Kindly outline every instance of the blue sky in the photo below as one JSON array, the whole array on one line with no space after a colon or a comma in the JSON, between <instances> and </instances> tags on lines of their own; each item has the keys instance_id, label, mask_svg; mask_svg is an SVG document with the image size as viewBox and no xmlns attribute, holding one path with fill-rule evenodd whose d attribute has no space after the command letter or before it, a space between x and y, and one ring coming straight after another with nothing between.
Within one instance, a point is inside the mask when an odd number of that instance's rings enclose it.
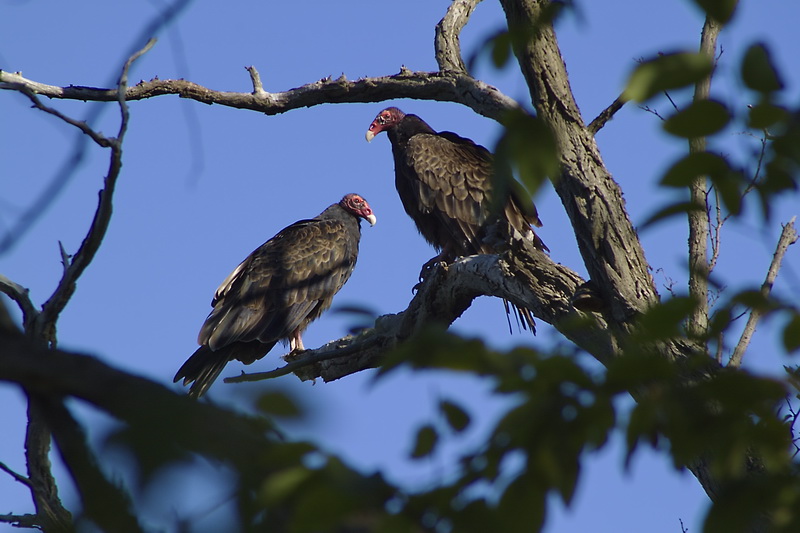
<instances>
[{"instance_id":1,"label":"blue sky","mask_svg":"<svg viewBox=\"0 0 800 533\"><path fill-rule=\"evenodd\" d=\"M334 304L366 306L380 315L405 309L421 265L434 254L403 211L393 186L393 164L385 135L367 145L363 134L376 113L389 103L320 106L273 117L166 96L129 104L132 113L112 222L102 249L82 278L59 324L60 346L96 355L113 365L167 384L192 350L216 286L249 252L294 220L314 216L349 191L364 195L378 216L378 225L363 230L359 264ZM343 72L349 79L398 73L402 64L413 70L435 70L433 31L449 2L419 0L399 3L358 1L344 3L244 2L224 9L220 3L196 2L160 38L158 44L136 64L130 79L184 78L217 90L252 91L245 65L257 66L267 91L281 91ZM451 471L454 452L476 443L505 403L488 395L490 383L439 373L419 376L401 372L374 385L369 371L331 384L300 383L293 377L241 386L216 383L209 395L216 401L244 408L257 391L280 389L295 394L308 409L307 419L286 426L294 436L311 438L365 471L377 468L408 486L426 486ZM108 86L161 2L1 1L0 68L52 85ZM557 26L573 90L586 122L592 119L620 93L636 59L678 49L696 50L703 21L691 1L648 3L620 0L613 3L579 2L580 16L568 15ZM601 452L588 455L576 498L570 510L553 501L546 531L680 531L679 518L692 531L698 531L708 500L691 474L675 471L665 456L640 451L629 472L622 472L623 449L617 437ZM11 251L0 257L0 273L29 288L34 302L39 305L52 293L61 271L58 241L74 253L86 232L107 166L107 153L90 145L85 161L54 203ZM77 141L73 128L30 108L24 96L1 92L0 111L5 126L0 134L0 232L4 233L65 163ZM654 186L667 165L687 149L684 142L664 134L657 117L629 103L597 136L604 160L621 187L635 225L676 195ZM756 39L768 43L787 84L786 103L796 105L800 94L800 70L794 21L800 19L800 5L782 0L745 1L719 42L723 49L713 93L731 97L741 113L750 97L735 78L743 49ZM769 231L759 230L757 211L750 209L742 221L726 225L718 274L730 290L761 284L783 221L800 212L797 194L778 201ZM206 480L219 473L212 465L200 464L193 471L163 475L171 497L151 496L149 522L166 524L173 516L204 514L227 497ZM476 422L471 432L428 461L408 461L414 428L436 418L433 407L440 398L452 398L469 405ZM509 334L501 301L482 298L453 327L457 332L480 336L497 348L527 345L544 349L561 343L560 335L541 323L538 336ZM660 292L671 279L678 291L685 288L686 225L675 221L640 233ZM491 148L501 132L497 124L455 104L404 100L391 102L424 118L435 129L453 130ZM554 260L586 274L560 200L547 185L536 200L544 227L539 231ZM4 437L0 441L0 460L23 473L24 403L18 389L0 385ZM461 39L466 56L504 23L499 5L490 0L479 5ZM776 323L760 327L745 364L761 372L778 372ZM529 106L528 90L515 68L496 71L485 59L479 61L475 75ZM344 335L354 318L330 313L308 328L303 342L312 348ZM8 476L0 475L0 512L32 512L28 491ZM713 146L743 163L758 143L732 125ZM800 294L799 250L791 248L775 290L787 296ZM109 425L105 417L73 403L98 440ZM86 117L92 104L53 101L49 104L76 118ZM112 103L95 127L112 136L118 127L118 111ZM208 513L199 524L211 532L227 513L224 506ZM246 370L268 370L280 364L276 351ZM648 104L664 114L671 108L662 97ZM76 501L66 481L61 487L67 503ZM235 375L244 367L235 363L222 375Z\"/></svg>"}]
</instances>

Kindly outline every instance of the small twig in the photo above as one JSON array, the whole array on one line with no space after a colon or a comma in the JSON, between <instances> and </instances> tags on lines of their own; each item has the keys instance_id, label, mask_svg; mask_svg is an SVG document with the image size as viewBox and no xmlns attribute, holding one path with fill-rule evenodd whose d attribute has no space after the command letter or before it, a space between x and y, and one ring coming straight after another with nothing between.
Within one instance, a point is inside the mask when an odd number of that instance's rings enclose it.
<instances>
[{"instance_id":1,"label":"small twig","mask_svg":"<svg viewBox=\"0 0 800 533\"><path fill-rule=\"evenodd\" d=\"M712 223L711 214L712 209L708 201L708 191L706 194L706 210L709 228L713 230L709 232L711 244L711 257L709 261L708 271L709 275L713 272L719 257L721 250L721 229L729 215L723 218L721 214L721 209L719 191L712 184L711 188L714 193L714 203L715 221Z\"/></svg>"},{"instance_id":2,"label":"small twig","mask_svg":"<svg viewBox=\"0 0 800 533\"><path fill-rule=\"evenodd\" d=\"M259 73L255 67L251 65L244 68L249 72L249 73L253 86L253 94L261 97L265 97L269 95L264 89Z\"/></svg>"},{"instance_id":3,"label":"small twig","mask_svg":"<svg viewBox=\"0 0 800 533\"><path fill-rule=\"evenodd\" d=\"M800 437L795 437L795 428L800 412L794 410L790 400L787 398L785 399L790 414L791 422L789 426L790 434L792 438L791 440L795 450L791 457L795 458L800 452L800 446L798 446L798 440Z\"/></svg>"},{"instance_id":4,"label":"small twig","mask_svg":"<svg viewBox=\"0 0 800 533\"><path fill-rule=\"evenodd\" d=\"M641 109L652 114L653 114L661 120L663 121L667 120L661 115L660 115L658 111L646 105L642 106L637 106Z\"/></svg>"},{"instance_id":5,"label":"small twig","mask_svg":"<svg viewBox=\"0 0 800 533\"><path fill-rule=\"evenodd\" d=\"M14 471L2 462L0 462L0 470L1 470L7 473L18 482L24 485L30 489L32 485L31 481L26 477Z\"/></svg>"},{"instance_id":6,"label":"small twig","mask_svg":"<svg viewBox=\"0 0 800 533\"><path fill-rule=\"evenodd\" d=\"M23 326L25 327L34 319L38 312L30 298L28 289L12 281L0 273L0 292L4 293L18 305L23 315Z\"/></svg>"},{"instance_id":7,"label":"small twig","mask_svg":"<svg viewBox=\"0 0 800 533\"><path fill-rule=\"evenodd\" d=\"M59 240L58 242L61 259L63 270L65 272L67 271L71 263L71 257L65 249L62 242Z\"/></svg>"},{"instance_id":8,"label":"small twig","mask_svg":"<svg viewBox=\"0 0 800 533\"><path fill-rule=\"evenodd\" d=\"M593 135L597 133L614 115L617 112L622 108L627 101L623 93L619 96L590 123L587 128Z\"/></svg>"},{"instance_id":9,"label":"small twig","mask_svg":"<svg viewBox=\"0 0 800 533\"><path fill-rule=\"evenodd\" d=\"M29 98L35 108L52 115L77 128L82 132L93 140L97 144L102 147L106 147L110 146L108 139L102 135L96 132L84 121L79 121L65 115L53 108L44 105L29 87L21 84L16 84L16 88L13 84L10 88L14 88Z\"/></svg>"},{"instance_id":10,"label":"small twig","mask_svg":"<svg viewBox=\"0 0 800 533\"><path fill-rule=\"evenodd\" d=\"M666 96L668 100L676 111L677 111L681 110L679 108L671 97L667 91L664 91L664 95Z\"/></svg>"},{"instance_id":11,"label":"small twig","mask_svg":"<svg viewBox=\"0 0 800 533\"><path fill-rule=\"evenodd\" d=\"M784 256L789 246L798 240L798 235L794 226L796 215L784 226L777 244L775 252L764 282L761 288L761 292L765 297L769 296L771 290L780 268ZM727 365L737 367L741 365L743 357L762 315L762 310L753 308L751 311L747 322L737 345Z\"/></svg>"}]
</instances>

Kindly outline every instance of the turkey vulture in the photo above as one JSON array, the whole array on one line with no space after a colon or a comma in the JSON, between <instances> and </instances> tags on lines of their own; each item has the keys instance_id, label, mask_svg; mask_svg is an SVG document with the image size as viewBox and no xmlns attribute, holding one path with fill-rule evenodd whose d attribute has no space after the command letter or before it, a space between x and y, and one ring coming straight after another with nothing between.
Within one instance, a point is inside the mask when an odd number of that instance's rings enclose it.
<instances>
[{"instance_id":1,"label":"turkey vulture","mask_svg":"<svg viewBox=\"0 0 800 533\"><path fill-rule=\"evenodd\" d=\"M350 277L357 260L360 236L360 217L375 225L376 218L367 202L358 194L348 194L338 203L331 205L315 218L301 220L285 228L250 254L219 286L212 301L213 309L205 321L198 336L200 346L175 374L174 382L183 378L183 385L193 382L189 392L190 396L199 397L205 393L229 361L237 359L248 365L266 355L279 340L288 340L291 351L304 350L301 335L308 325L330 307L333 297Z\"/></svg>"},{"instance_id":2,"label":"turkey vulture","mask_svg":"<svg viewBox=\"0 0 800 533\"><path fill-rule=\"evenodd\" d=\"M493 179L495 164L493 155L485 148L452 132L436 132L418 116L404 113L396 107L390 107L381 111L370 125L365 137L369 141L382 131L386 131L392 146L395 168L395 184L405 210L414 221L421 234L440 254L427 263L423 270L437 261L450 261L458 256L498 253L497 245L488 239L487 230L492 227L505 240L512 236L528 239L537 248L544 251L549 250L530 226L541 226L535 206L510 188L504 201L492 198ZM522 325L534 331L533 317L528 309L518 308L516 313L522 320Z\"/></svg>"}]
</instances>

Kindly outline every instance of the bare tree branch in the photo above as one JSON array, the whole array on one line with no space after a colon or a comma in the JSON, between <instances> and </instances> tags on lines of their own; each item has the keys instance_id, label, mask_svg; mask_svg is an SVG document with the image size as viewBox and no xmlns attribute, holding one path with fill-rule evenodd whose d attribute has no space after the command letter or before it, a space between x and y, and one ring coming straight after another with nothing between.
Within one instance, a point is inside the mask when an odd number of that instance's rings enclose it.
<instances>
[{"instance_id":1,"label":"bare tree branch","mask_svg":"<svg viewBox=\"0 0 800 533\"><path fill-rule=\"evenodd\" d=\"M292 372L305 381L320 378L328 382L370 368L379 367L388 351L432 323L447 327L468 308L475 297L486 295L506 299L515 305L529 308L537 318L551 324L577 345L590 351L601 360L609 361L618 350L615 339L602 315L581 313L570 305L570 297L584 281L573 271L552 261L546 254L533 248L527 243L519 241L516 248L500 256L484 255L461 258L451 264L436 268L424 281L406 310L396 314L378 317L375 327L358 334L333 341L315 350L309 350L287 357L290 363L273 371L226 378L225 382L253 381L275 377Z\"/></svg>"},{"instance_id":2,"label":"bare tree branch","mask_svg":"<svg viewBox=\"0 0 800 533\"><path fill-rule=\"evenodd\" d=\"M689 233L689 294L695 299L695 306L687 321L687 331L695 338L703 338L708 328L709 311L708 292L709 261L708 257L709 227L708 214L706 210L708 189L706 176L697 176L690 186L690 202L701 209L688 211ZM721 24L711 17L707 15L701 37L700 52L714 60L717 38L721 29ZM713 72L695 85L694 101L708 100L709 96L712 76ZM689 153L699 153L706 151L706 139L702 137L689 139Z\"/></svg>"},{"instance_id":3,"label":"bare tree branch","mask_svg":"<svg viewBox=\"0 0 800 533\"><path fill-rule=\"evenodd\" d=\"M111 151L109 168L104 187L99 193L98 205L89 230L78 250L65 266L65 270L55 291L42 307L42 311L36 318L33 334L35 338L41 338L51 344L56 344L55 323L75 290L76 281L93 259L106 233L112 212L112 201L115 188L122 166L122 144L127 129L129 117L127 105L123 96L126 92L128 71L134 61L149 50L156 42L152 38L143 48L132 55L123 66L118 85L117 96L121 114L120 127L116 138L106 138L98 133L91 132L92 138L102 138Z\"/></svg>"},{"instance_id":4,"label":"bare tree branch","mask_svg":"<svg viewBox=\"0 0 800 533\"><path fill-rule=\"evenodd\" d=\"M789 246L798 241L798 235L795 229L794 224L796 217L793 217L783 228L764 282L761 287L761 293L768 298L778 273L784 256ZM760 319L764 312L760 309L754 308L751 311L744 329L731 357L728 364L733 367L739 367Z\"/></svg>"},{"instance_id":5,"label":"bare tree branch","mask_svg":"<svg viewBox=\"0 0 800 533\"><path fill-rule=\"evenodd\" d=\"M449 6L445 15L436 26L434 43L435 55L440 71L454 71L468 73L460 49L460 34L480 0L454 0Z\"/></svg>"},{"instance_id":6,"label":"bare tree branch","mask_svg":"<svg viewBox=\"0 0 800 533\"><path fill-rule=\"evenodd\" d=\"M144 48L130 57L122 69L117 90L122 117L118 138L107 138L94 131L84 122L74 120L42 104L28 87L17 87L33 102L35 107L56 117L79 129L101 146L111 148L111 161L96 213L87 235L75 256L70 258L64 249L60 247L64 269L62 278L52 295L42 307L41 312L36 312L26 293L17 285L10 281L1 283L2 290L16 300L23 310L25 317L25 333L35 342L54 347L56 343L56 324L59 315L71 297L77 280L93 258L103 239L111 216L113 191L121 168L122 142L127 127L128 117L127 105L124 100L128 71L133 61L154 45L153 39ZM28 423L25 440L25 454L28 471L29 488L40 520L48 531L67 531L73 528L71 515L63 506L58 495L58 488L52 473L49 457L50 447L50 430L48 422L45 418L47 398L26 390L28 402Z\"/></svg>"},{"instance_id":7,"label":"bare tree branch","mask_svg":"<svg viewBox=\"0 0 800 533\"><path fill-rule=\"evenodd\" d=\"M30 488L31 484L30 480L26 477L19 474L11 469L4 463L0 461L0 469L7 473L16 481Z\"/></svg>"},{"instance_id":8,"label":"bare tree branch","mask_svg":"<svg viewBox=\"0 0 800 533\"><path fill-rule=\"evenodd\" d=\"M77 128L89 137L97 144L102 147L110 147L110 143L107 138L91 129L85 121L79 121L71 118L63 114L57 110L41 103L34 92L31 88L22 84L17 84L16 89L30 99L34 108L38 109L44 112L52 115Z\"/></svg>"},{"instance_id":9,"label":"bare tree branch","mask_svg":"<svg viewBox=\"0 0 800 533\"><path fill-rule=\"evenodd\" d=\"M127 89L125 95L127 101L139 100L170 94L208 104L216 104L243 109L248 109L270 115L280 114L294 109L329 103L378 102L395 98L410 98L426 100L449 101L466 105L479 114L499 121L506 111L519 108L517 103L494 87L460 72L411 72L406 70L391 76L364 78L354 81L327 78L282 92L246 93L215 91L189 81L156 79L141 82ZM29 80L18 74L0 71L0 89L19 90L23 87L50 98L108 102L117 100L117 90L77 86L60 87L47 85Z\"/></svg>"}]
</instances>

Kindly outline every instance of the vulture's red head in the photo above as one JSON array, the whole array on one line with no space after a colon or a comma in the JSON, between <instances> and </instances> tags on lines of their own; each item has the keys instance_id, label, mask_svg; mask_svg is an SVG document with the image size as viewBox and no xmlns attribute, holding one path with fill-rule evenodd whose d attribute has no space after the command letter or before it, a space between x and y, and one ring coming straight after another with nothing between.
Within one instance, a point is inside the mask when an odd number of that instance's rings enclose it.
<instances>
[{"instance_id":1,"label":"vulture's red head","mask_svg":"<svg viewBox=\"0 0 800 533\"><path fill-rule=\"evenodd\" d=\"M382 131L392 128L404 118L405 114L399 109L395 107L390 107L381 111L376 117L370 125L366 134L366 139L369 142L378 134Z\"/></svg>"},{"instance_id":2,"label":"vulture's red head","mask_svg":"<svg viewBox=\"0 0 800 533\"><path fill-rule=\"evenodd\" d=\"M339 203L340 206L355 216L363 218L369 222L371 226L374 226L376 222L376 217L366 200L358 194L351 193L346 195Z\"/></svg>"}]
</instances>

